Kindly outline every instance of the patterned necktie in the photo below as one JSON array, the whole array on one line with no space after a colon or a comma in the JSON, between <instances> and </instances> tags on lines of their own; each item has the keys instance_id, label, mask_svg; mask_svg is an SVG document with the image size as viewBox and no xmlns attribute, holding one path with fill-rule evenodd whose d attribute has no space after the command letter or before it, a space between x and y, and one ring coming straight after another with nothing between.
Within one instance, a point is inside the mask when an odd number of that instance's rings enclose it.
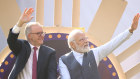
<instances>
[{"instance_id":1,"label":"patterned necktie","mask_svg":"<svg viewBox=\"0 0 140 79\"><path fill-rule=\"evenodd\" d=\"M33 55L33 59L32 70L32 79L37 79L37 60L36 51L38 48L37 47L33 47L34 51Z\"/></svg>"}]
</instances>

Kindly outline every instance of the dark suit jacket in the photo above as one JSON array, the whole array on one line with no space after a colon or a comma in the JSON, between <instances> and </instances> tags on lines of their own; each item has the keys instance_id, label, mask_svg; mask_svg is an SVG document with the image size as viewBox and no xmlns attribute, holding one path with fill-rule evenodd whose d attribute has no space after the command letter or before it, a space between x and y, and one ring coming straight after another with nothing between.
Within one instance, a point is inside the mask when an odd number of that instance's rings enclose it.
<instances>
[{"instance_id":1,"label":"dark suit jacket","mask_svg":"<svg viewBox=\"0 0 140 79\"><path fill-rule=\"evenodd\" d=\"M9 77L9 79L16 79L17 75L22 71L25 66L25 65L27 62L31 52L31 49L29 43L25 40L21 40L17 39L19 34L15 34L11 32L12 28L9 33L8 39L7 40L9 47L12 51L16 57L16 61L13 69ZM41 45L39 51L39 53L37 65L37 79L57 79L57 66L55 54L55 50L51 48L44 45Z\"/></svg>"}]
</instances>

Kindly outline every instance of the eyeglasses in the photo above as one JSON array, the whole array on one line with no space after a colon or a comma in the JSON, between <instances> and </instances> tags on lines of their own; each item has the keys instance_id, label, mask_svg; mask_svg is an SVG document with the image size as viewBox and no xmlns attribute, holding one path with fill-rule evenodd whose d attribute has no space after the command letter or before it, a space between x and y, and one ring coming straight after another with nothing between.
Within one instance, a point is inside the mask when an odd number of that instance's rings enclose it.
<instances>
[{"instance_id":1,"label":"eyeglasses","mask_svg":"<svg viewBox=\"0 0 140 79\"><path fill-rule=\"evenodd\" d=\"M46 32L38 32L36 33L29 33L31 34L35 34L39 36L45 36Z\"/></svg>"}]
</instances>

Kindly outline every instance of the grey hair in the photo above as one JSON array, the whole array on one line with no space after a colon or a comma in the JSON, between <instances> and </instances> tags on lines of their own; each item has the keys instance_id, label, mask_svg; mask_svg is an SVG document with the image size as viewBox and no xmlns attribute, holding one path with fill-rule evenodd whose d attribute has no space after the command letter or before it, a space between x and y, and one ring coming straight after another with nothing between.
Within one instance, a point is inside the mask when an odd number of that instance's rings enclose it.
<instances>
[{"instance_id":1,"label":"grey hair","mask_svg":"<svg viewBox=\"0 0 140 79\"><path fill-rule=\"evenodd\" d=\"M36 25L42 27L42 25L38 22L30 22L26 25L25 30L25 34L27 41L28 39L28 35L31 31L31 26Z\"/></svg>"},{"instance_id":2,"label":"grey hair","mask_svg":"<svg viewBox=\"0 0 140 79\"><path fill-rule=\"evenodd\" d=\"M75 40L74 37L77 33L82 33L84 32L78 29L73 30L69 35L68 38L68 45L71 50L73 50L72 46L71 48L70 42L71 42Z\"/></svg>"}]
</instances>

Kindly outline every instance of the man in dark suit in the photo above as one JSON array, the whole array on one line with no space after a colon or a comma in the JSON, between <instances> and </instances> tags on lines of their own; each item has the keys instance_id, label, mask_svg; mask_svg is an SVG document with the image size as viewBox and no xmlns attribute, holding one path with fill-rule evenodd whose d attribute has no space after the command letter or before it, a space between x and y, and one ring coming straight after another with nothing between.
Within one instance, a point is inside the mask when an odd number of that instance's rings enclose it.
<instances>
[{"instance_id":1,"label":"man in dark suit","mask_svg":"<svg viewBox=\"0 0 140 79\"><path fill-rule=\"evenodd\" d=\"M57 66L55 54L55 50L47 46L42 45L43 43L45 33L43 32L42 25L38 24L40 23L34 22L30 22L31 21L33 17L33 16L30 15L34 12L33 8L29 8L28 11L26 8L23 14L21 16L19 20L15 26L11 29L10 30L9 35L7 40L8 42L9 47L12 51L16 57L16 61L12 70L9 76L9 79L57 79ZM20 30L24 23L26 23L29 22L26 26L25 31L25 33L27 40L19 40L18 37Z\"/></svg>"}]
</instances>

